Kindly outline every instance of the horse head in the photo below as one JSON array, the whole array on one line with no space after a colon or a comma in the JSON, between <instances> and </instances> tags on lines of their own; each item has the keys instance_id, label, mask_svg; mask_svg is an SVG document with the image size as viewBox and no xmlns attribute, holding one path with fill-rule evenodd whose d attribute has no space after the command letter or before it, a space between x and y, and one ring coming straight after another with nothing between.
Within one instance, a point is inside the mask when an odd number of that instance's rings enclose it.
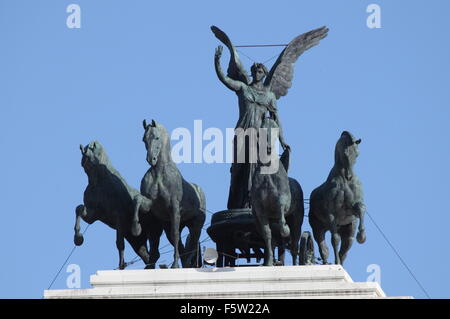
<instances>
[{"instance_id":1,"label":"horse head","mask_svg":"<svg viewBox=\"0 0 450 319\"><path fill-rule=\"evenodd\" d=\"M93 141L84 147L80 144L80 148L82 155L81 165L85 170L87 174L91 169L100 165L107 165L108 159L103 147L98 141Z\"/></svg>"},{"instance_id":2,"label":"horse head","mask_svg":"<svg viewBox=\"0 0 450 319\"><path fill-rule=\"evenodd\" d=\"M340 168L347 170L351 169L356 162L356 158L357 158L359 154L359 150L358 146L361 142L361 139L356 140L352 134L347 131L343 131L339 139L336 144L335 151L335 165Z\"/></svg>"},{"instance_id":3,"label":"horse head","mask_svg":"<svg viewBox=\"0 0 450 319\"><path fill-rule=\"evenodd\" d=\"M143 141L145 145L147 151L147 155L146 160L151 166L155 166L157 164L161 154L167 151L166 148L169 143L168 134L166 129L162 125L158 123L154 120L152 120L151 124L147 124L145 119L143 122L145 132L143 137Z\"/></svg>"}]
</instances>

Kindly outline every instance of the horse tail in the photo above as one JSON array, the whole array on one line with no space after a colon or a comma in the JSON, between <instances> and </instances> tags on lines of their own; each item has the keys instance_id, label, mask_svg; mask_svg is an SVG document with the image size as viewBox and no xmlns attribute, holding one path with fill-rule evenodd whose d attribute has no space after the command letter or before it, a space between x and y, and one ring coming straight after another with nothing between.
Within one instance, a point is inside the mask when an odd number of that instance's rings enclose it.
<instances>
[{"instance_id":1,"label":"horse tail","mask_svg":"<svg viewBox=\"0 0 450 319\"><path fill-rule=\"evenodd\" d=\"M200 186L197 185L193 183L191 183L197 195L197 197L199 201L199 209L206 214L206 198L204 193Z\"/></svg>"},{"instance_id":2,"label":"horse tail","mask_svg":"<svg viewBox=\"0 0 450 319\"><path fill-rule=\"evenodd\" d=\"M311 192L309 200L309 209L308 216L310 220L315 217L316 210L316 206L318 187Z\"/></svg>"}]
</instances>

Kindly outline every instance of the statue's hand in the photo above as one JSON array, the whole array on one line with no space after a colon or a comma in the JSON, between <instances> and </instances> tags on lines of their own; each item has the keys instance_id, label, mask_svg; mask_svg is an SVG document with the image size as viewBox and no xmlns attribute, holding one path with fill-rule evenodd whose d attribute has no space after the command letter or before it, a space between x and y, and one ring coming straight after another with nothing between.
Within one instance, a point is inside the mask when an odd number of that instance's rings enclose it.
<instances>
[{"instance_id":1,"label":"statue's hand","mask_svg":"<svg viewBox=\"0 0 450 319\"><path fill-rule=\"evenodd\" d=\"M223 47L224 46L220 45L216 48L215 53L215 58L216 60L220 59L222 55Z\"/></svg>"}]
</instances>

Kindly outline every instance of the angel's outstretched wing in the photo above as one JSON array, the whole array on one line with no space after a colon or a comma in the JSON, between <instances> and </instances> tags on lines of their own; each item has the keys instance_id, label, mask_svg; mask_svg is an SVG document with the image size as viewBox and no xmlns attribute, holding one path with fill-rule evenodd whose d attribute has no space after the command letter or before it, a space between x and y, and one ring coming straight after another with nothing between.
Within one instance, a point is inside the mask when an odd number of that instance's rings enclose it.
<instances>
[{"instance_id":1,"label":"angel's outstretched wing","mask_svg":"<svg viewBox=\"0 0 450 319\"><path fill-rule=\"evenodd\" d=\"M288 90L292 84L294 64L299 56L304 52L319 43L321 39L326 37L329 29L326 26L307 32L294 38L281 53L277 60L271 69L264 83L275 95L277 99L287 94Z\"/></svg>"},{"instance_id":2,"label":"angel's outstretched wing","mask_svg":"<svg viewBox=\"0 0 450 319\"><path fill-rule=\"evenodd\" d=\"M226 46L227 46L230 52L230 60L227 72L227 74L231 79L243 82L248 85L250 84L250 80L248 75L240 60L235 48L226 34L216 26L211 26L211 29L215 36Z\"/></svg>"}]
</instances>

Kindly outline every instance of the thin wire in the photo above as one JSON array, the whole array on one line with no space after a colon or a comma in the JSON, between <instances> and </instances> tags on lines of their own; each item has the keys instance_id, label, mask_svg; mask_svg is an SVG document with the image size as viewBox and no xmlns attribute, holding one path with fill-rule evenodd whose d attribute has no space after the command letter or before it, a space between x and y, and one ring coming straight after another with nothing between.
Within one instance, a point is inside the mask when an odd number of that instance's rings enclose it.
<instances>
[{"instance_id":1,"label":"thin wire","mask_svg":"<svg viewBox=\"0 0 450 319\"><path fill-rule=\"evenodd\" d=\"M74 246L66 259L62 265L52 281L47 289L47 290L51 290L50 289L56 280L62 270L72 255L75 250L77 246L75 244ZM88 228L89 228L90 224L89 223L83 232L82 235L84 235Z\"/></svg>"},{"instance_id":2,"label":"thin wire","mask_svg":"<svg viewBox=\"0 0 450 319\"><path fill-rule=\"evenodd\" d=\"M129 262L126 262L125 264L125 268L143 260L137 255ZM172 244L168 243L167 244L157 249L161 249L161 250L171 245ZM215 213L205 208L205 210L204 211L212 215ZM160 256L167 253L171 252L173 250L170 250L160 253ZM202 227L203 230L211 224L211 222L208 223ZM189 234L186 234L182 236L181 239L184 239ZM157 262L153 263L148 265L154 266ZM310 200L308 199L304 199L305 202ZM304 215L304 217L308 217L308 215ZM211 240L210 238L207 240ZM116 270L118 269L117 267Z\"/></svg>"},{"instance_id":3,"label":"thin wire","mask_svg":"<svg viewBox=\"0 0 450 319\"><path fill-rule=\"evenodd\" d=\"M160 248L158 249L164 249L164 248L169 246L172 244L168 243L167 244ZM203 229L211 224L210 222L208 223L201 228L204 230L206 229ZM184 235L180 238L183 239L189 235L189 233L188 233ZM205 210L211 213L212 215L212 212L211 212L207 210ZM135 258L138 257L137 254Z\"/></svg>"},{"instance_id":4,"label":"thin wire","mask_svg":"<svg viewBox=\"0 0 450 319\"><path fill-rule=\"evenodd\" d=\"M56 275L48 288L48 290L50 289L56 280L63 268L74 252L77 246L75 244L74 246L66 259ZM138 255L136 255L130 262L126 262L125 264L125 268L134 264L138 262L142 261ZM90 224L89 223L83 232L82 235L84 235L88 228L89 228ZM198 243L202 243L211 240L208 235L208 238ZM206 212L210 214L214 214L213 212L207 209L205 209ZM204 228L208 226L212 223L208 223L201 228L204 230L206 229ZM160 254L161 255L171 252L173 250L169 250ZM171 244L169 243L160 248L163 249ZM181 237L183 239L189 235L190 234L186 234ZM150 264L151 265L155 265L156 263L157 262ZM228 256L233 257L224 253L223 254ZM306 201L310 199L308 199L303 200ZM306 214L305 217L309 217ZM114 269L117 270L118 268Z\"/></svg>"},{"instance_id":5,"label":"thin wire","mask_svg":"<svg viewBox=\"0 0 450 319\"><path fill-rule=\"evenodd\" d=\"M223 255L226 256L236 259L241 258L239 257L240 255L238 252L235 256L231 255L230 255L226 253L219 251L217 251L218 253Z\"/></svg>"},{"instance_id":6,"label":"thin wire","mask_svg":"<svg viewBox=\"0 0 450 319\"><path fill-rule=\"evenodd\" d=\"M275 47L282 46L286 47L288 45L286 44L263 44L259 45L237 45L234 47Z\"/></svg>"},{"instance_id":7,"label":"thin wire","mask_svg":"<svg viewBox=\"0 0 450 319\"><path fill-rule=\"evenodd\" d=\"M207 238L203 239L204 240L199 241L199 244L201 244L205 242L210 241L211 239L208 235ZM194 251L198 251L198 248L192 250L191 251L185 252L182 254L180 254L180 257L190 253ZM143 260L139 260L137 261L128 263L127 266L134 264L136 262L142 261ZM163 255L167 253L172 252L172 250L167 250L169 251L162 252L161 255ZM150 266L156 265L156 262L148 265L152 265ZM165 258L164 260L160 262L160 264L165 262Z\"/></svg>"},{"instance_id":8,"label":"thin wire","mask_svg":"<svg viewBox=\"0 0 450 319\"><path fill-rule=\"evenodd\" d=\"M274 59L274 58L279 56L279 54L277 54L275 55L269 59L263 62L262 64L265 64L270 61Z\"/></svg>"},{"instance_id":9,"label":"thin wire","mask_svg":"<svg viewBox=\"0 0 450 319\"><path fill-rule=\"evenodd\" d=\"M198 252L198 247L194 249L183 253L184 254L180 254L179 257L181 257L185 255L189 254L193 252ZM199 241L199 244L197 245L199 245L212 239L208 236L208 238L203 239L205 240ZM172 264L173 266L173 263Z\"/></svg>"},{"instance_id":10,"label":"thin wire","mask_svg":"<svg viewBox=\"0 0 450 319\"><path fill-rule=\"evenodd\" d=\"M381 229L370 214L366 212L370 219L376 227L385 240L394 252L411 276L421 289L428 299L431 299L431 297L406 263ZM75 250L76 246L74 247L69 255L66 260L61 267L48 289L50 289L57 277L68 260ZM239 259L240 253L234 256L220 251L217 252L223 255L236 259ZM127 263L127 267L128 266L133 264L141 260L135 260L140 257L136 256L130 263ZM199 242L199 244L203 243L212 239L208 236L207 238ZM180 257L192 252L194 250L182 253ZM168 250L168 251L161 253L161 255L171 252L173 250ZM305 203L309 202L309 199L304 199ZM207 213L213 214L212 212L206 209ZM160 248L162 249L170 245L168 244ZM83 234L85 233L89 226L88 224ZM182 238L186 237L189 234L185 234ZM208 227L209 223L202 228ZM307 214L305 217L309 217ZM151 265L156 264L155 262Z\"/></svg>"},{"instance_id":11,"label":"thin wire","mask_svg":"<svg viewBox=\"0 0 450 319\"><path fill-rule=\"evenodd\" d=\"M427 297L428 299L432 299L428 293L420 282L406 263L399 253L395 248L381 229L370 214L368 213L370 212L366 212L370 219L376 227L380 233L399 259L405 268L406 268L410 275L418 285L423 292ZM309 199L305 199L304 202L309 201ZM310 217L307 215L305 215L305 217Z\"/></svg>"},{"instance_id":12,"label":"thin wire","mask_svg":"<svg viewBox=\"0 0 450 319\"><path fill-rule=\"evenodd\" d=\"M126 262L125 264L125 268L129 266L134 264L134 263L142 261L138 255L136 255L130 262ZM170 243L167 244L162 247L157 249L163 249L171 245ZM167 253L171 252L173 250L168 250L168 251L161 253L160 252L160 256ZM202 228L204 231L206 226L207 227L212 223L208 223L202 227ZM189 233L187 233L180 238L183 239L189 235ZM212 212L206 209L206 211L210 213L210 214L214 214ZM150 264L148 264L152 266L156 264L156 261L155 263ZM118 268L114 269L117 270ZM207 239L210 240L210 239L211 238ZM203 242L198 242L201 243Z\"/></svg>"},{"instance_id":13,"label":"thin wire","mask_svg":"<svg viewBox=\"0 0 450 319\"><path fill-rule=\"evenodd\" d=\"M255 63L257 62L252 58L240 50L237 50L239 53L243 55L250 60ZM273 56L267 60L262 63L263 64L265 64L270 61L274 59L274 58L279 56L279 54L277 54Z\"/></svg>"},{"instance_id":14,"label":"thin wire","mask_svg":"<svg viewBox=\"0 0 450 319\"><path fill-rule=\"evenodd\" d=\"M254 59L250 57L240 50L237 50L238 52L246 57L250 60L255 63L256 61Z\"/></svg>"},{"instance_id":15,"label":"thin wire","mask_svg":"<svg viewBox=\"0 0 450 319\"><path fill-rule=\"evenodd\" d=\"M431 299L430 295L429 295L425 289L416 277L403 259L392 244L372 217L368 212L366 212L369 217L378 230L395 253L403 265L408 271L409 273L416 282L427 297L429 299Z\"/></svg>"}]
</instances>

